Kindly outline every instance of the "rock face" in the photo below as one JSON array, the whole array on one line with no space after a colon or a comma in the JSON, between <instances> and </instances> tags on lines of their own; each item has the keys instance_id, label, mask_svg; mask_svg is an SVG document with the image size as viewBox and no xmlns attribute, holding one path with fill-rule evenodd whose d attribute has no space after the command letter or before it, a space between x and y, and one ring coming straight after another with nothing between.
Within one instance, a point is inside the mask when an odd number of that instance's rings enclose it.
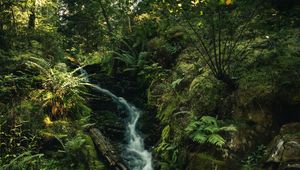
<instances>
[{"instance_id":1,"label":"rock face","mask_svg":"<svg viewBox=\"0 0 300 170\"><path fill-rule=\"evenodd\" d=\"M269 169L273 169L275 168L281 170L285 170L300 169L300 123L288 123L290 124L283 125L281 128L279 135L275 137L269 146L268 151L268 157L266 163L266 164Z\"/></svg>"}]
</instances>

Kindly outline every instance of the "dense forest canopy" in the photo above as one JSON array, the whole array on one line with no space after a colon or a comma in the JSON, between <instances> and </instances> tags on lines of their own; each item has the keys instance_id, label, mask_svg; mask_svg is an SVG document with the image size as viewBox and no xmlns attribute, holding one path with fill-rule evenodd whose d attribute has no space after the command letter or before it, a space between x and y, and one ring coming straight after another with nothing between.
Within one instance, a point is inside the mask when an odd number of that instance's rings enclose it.
<instances>
[{"instance_id":1,"label":"dense forest canopy","mask_svg":"<svg viewBox=\"0 0 300 170\"><path fill-rule=\"evenodd\" d=\"M51 170L79 169L104 170L116 169L123 170L185 170L236 169L247 170L276 169L281 170L300 169L300 50L300 0L92 0L0 0L0 170L36 169Z\"/></svg>"}]
</instances>

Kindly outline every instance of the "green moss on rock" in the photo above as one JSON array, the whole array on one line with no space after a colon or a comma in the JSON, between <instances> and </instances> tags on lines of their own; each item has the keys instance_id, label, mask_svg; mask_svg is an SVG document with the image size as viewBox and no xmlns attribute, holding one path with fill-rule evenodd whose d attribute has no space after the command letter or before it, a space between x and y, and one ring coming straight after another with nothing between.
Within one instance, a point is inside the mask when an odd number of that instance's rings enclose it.
<instances>
[{"instance_id":1,"label":"green moss on rock","mask_svg":"<svg viewBox=\"0 0 300 170\"><path fill-rule=\"evenodd\" d=\"M223 161L218 160L207 154L201 153L192 153L188 155L188 162L186 170L209 170L220 169L225 170L230 169L225 166L225 162Z\"/></svg>"},{"instance_id":2,"label":"green moss on rock","mask_svg":"<svg viewBox=\"0 0 300 170\"><path fill-rule=\"evenodd\" d=\"M86 142L86 144L84 148L85 149L84 153L85 155L88 159L88 168L94 170L107 170L107 169L102 161L99 160L96 149L92 140L90 136L86 135L84 135L84 138Z\"/></svg>"}]
</instances>

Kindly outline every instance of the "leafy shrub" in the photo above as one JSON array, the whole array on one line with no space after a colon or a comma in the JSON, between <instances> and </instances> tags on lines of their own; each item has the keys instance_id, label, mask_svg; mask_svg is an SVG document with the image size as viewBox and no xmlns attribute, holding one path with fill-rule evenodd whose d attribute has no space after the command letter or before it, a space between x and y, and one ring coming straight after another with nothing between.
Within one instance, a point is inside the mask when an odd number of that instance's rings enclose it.
<instances>
[{"instance_id":1,"label":"leafy shrub","mask_svg":"<svg viewBox=\"0 0 300 170\"><path fill-rule=\"evenodd\" d=\"M69 139L68 140L63 146L64 150L62 151L66 154L67 158L67 161L74 162L76 162L73 160L78 160L82 159L82 148L86 141L85 140L81 135L78 135L73 138Z\"/></svg>"},{"instance_id":2,"label":"leafy shrub","mask_svg":"<svg viewBox=\"0 0 300 170\"><path fill-rule=\"evenodd\" d=\"M262 168L258 168L260 164L266 153L266 146L262 145L258 146L256 151L250 154L246 159L242 161L243 165L242 170L247 170L260 169Z\"/></svg>"},{"instance_id":3,"label":"leafy shrub","mask_svg":"<svg viewBox=\"0 0 300 170\"><path fill-rule=\"evenodd\" d=\"M81 69L79 68L72 71L69 71L67 66L63 63L59 63L53 66L45 60L36 58L32 58L33 61L28 61L28 66L32 68L36 68L39 72L38 79L42 80L41 81L42 87L32 92L32 100L39 101L45 109L46 113L47 113L53 118L59 118L70 117L77 118L81 115L89 114L91 110L86 104L86 100L81 96L84 94L85 90L84 82L86 82L86 78L84 74L77 76L75 73Z\"/></svg>"},{"instance_id":4,"label":"leafy shrub","mask_svg":"<svg viewBox=\"0 0 300 170\"><path fill-rule=\"evenodd\" d=\"M164 162L161 163L163 164L167 164L168 167L176 167L178 160L179 146L174 141L170 142L170 130L171 130L169 125L167 125L163 130L161 136L161 140L162 140L159 145L155 148L155 151L160 154L161 157Z\"/></svg>"}]
</instances>

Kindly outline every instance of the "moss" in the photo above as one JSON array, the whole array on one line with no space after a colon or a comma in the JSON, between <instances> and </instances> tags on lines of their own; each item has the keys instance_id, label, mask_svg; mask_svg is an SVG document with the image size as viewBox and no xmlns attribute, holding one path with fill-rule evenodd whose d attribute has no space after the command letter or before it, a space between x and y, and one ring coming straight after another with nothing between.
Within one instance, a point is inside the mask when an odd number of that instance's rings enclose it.
<instances>
[{"instance_id":1,"label":"moss","mask_svg":"<svg viewBox=\"0 0 300 170\"><path fill-rule=\"evenodd\" d=\"M162 108L158 115L158 118L164 123L166 123L171 120L169 119L172 114L175 110L177 105L178 104L176 99L173 99L164 106L162 106Z\"/></svg>"},{"instance_id":2,"label":"moss","mask_svg":"<svg viewBox=\"0 0 300 170\"><path fill-rule=\"evenodd\" d=\"M224 161L221 161L214 158L210 155L201 153L192 153L187 157L189 157L188 159L189 161L186 170L196 170L194 169L201 170L207 170L220 169L225 170L229 168L226 168L225 163Z\"/></svg>"},{"instance_id":3,"label":"moss","mask_svg":"<svg viewBox=\"0 0 300 170\"><path fill-rule=\"evenodd\" d=\"M177 67L178 70L182 73L186 75L190 75L188 74L192 72L195 71L195 67L194 64L184 63L186 62L180 62Z\"/></svg>"},{"instance_id":4,"label":"moss","mask_svg":"<svg viewBox=\"0 0 300 170\"><path fill-rule=\"evenodd\" d=\"M167 42L163 37L156 37L152 39L148 42L148 47L153 50L158 50L162 48Z\"/></svg>"},{"instance_id":5,"label":"moss","mask_svg":"<svg viewBox=\"0 0 300 170\"><path fill-rule=\"evenodd\" d=\"M105 170L107 169L102 161L100 161L97 154L96 149L92 140L90 136L86 135L84 135L84 138L86 142L85 149L84 153L85 155L88 159L88 165L89 169L98 170Z\"/></svg>"}]
</instances>

